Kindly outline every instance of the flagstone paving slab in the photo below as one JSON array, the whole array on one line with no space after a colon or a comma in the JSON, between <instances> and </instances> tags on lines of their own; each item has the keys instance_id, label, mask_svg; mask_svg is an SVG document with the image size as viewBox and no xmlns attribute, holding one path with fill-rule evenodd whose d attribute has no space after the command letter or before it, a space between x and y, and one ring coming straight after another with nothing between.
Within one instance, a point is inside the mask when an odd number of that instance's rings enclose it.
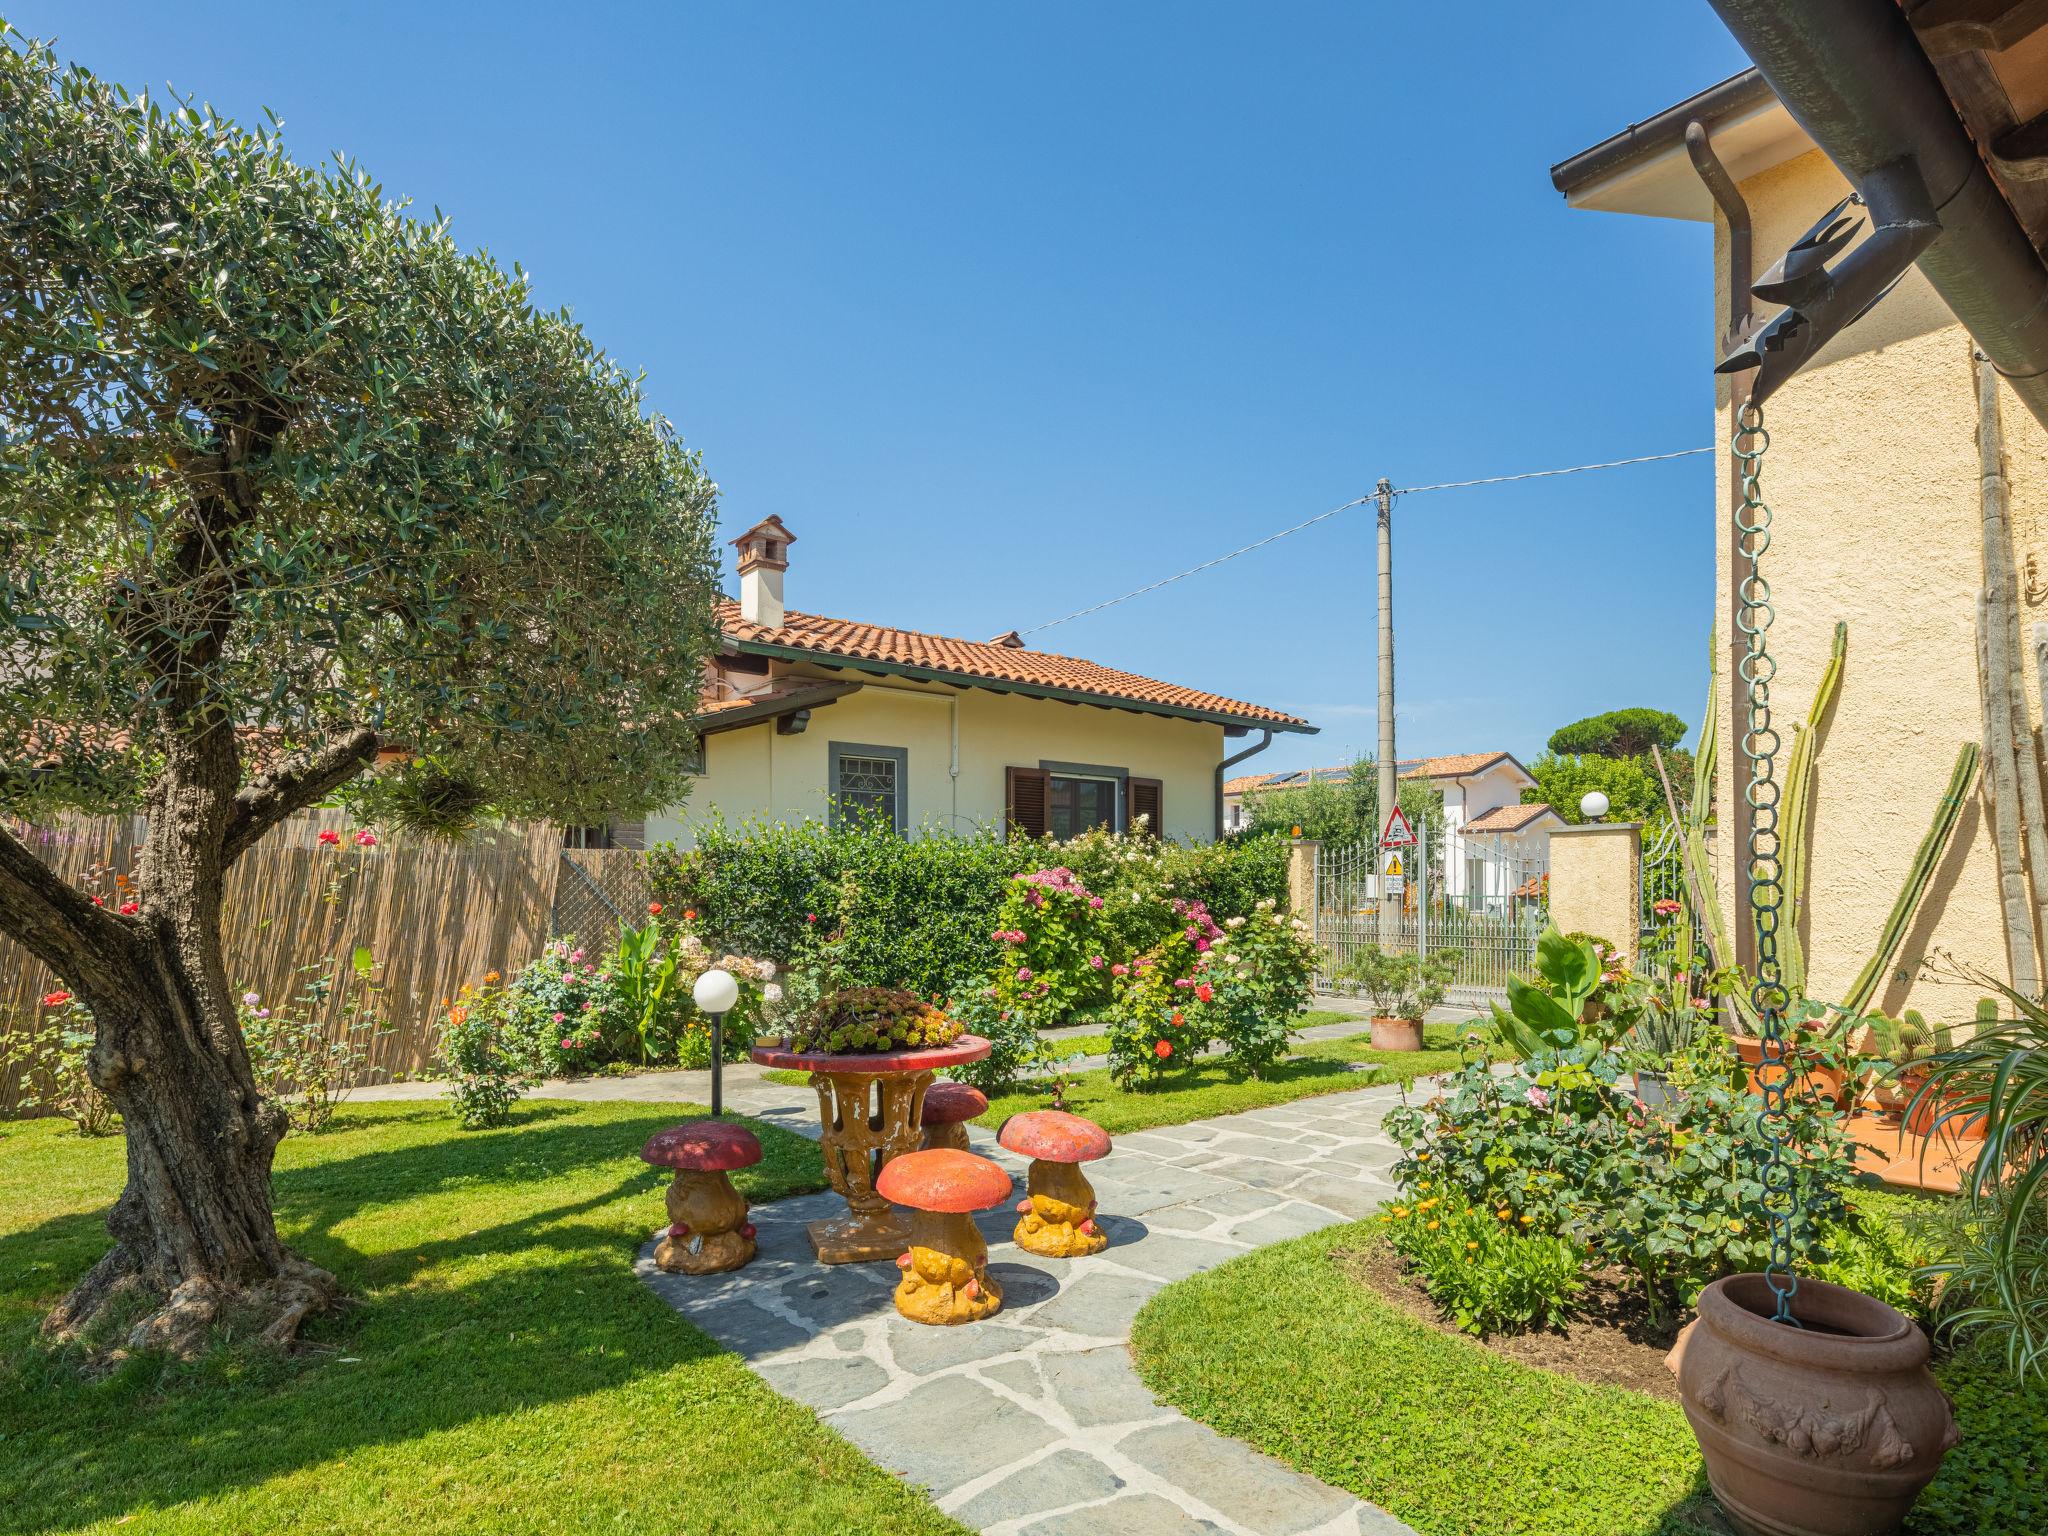
<instances>
[{"instance_id":1,"label":"flagstone paving slab","mask_svg":"<svg viewBox=\"0 0 2048 1536\"><path fill-rule=\"evenodd\" d=\"M667 1276L653 1268L649 1241L638 1272L665 1301L746 1360L777 1390L812 1407L879 1464L928 1488L944 1510L989 1536L1190 1536L1414 1536L1403 1522L1158 1404L1134 1371L1127 1344L1134 1315L1161 1287L1254 1248L1365 1214L1393 1194L1385 1173L1395 1155L1380 1118L1401 1100L1395 1088L1367 1089L1120 1138L1110 1156L1090 1167L1110 1245L1099 1254L1071 1261L1038 1259L1010 1241L1015 1212L1007 1205L977 1216L1005 1306L994 1320L953 1328L922 1327L894 1311L895 1264L823 1266L815 1262L804 1224L844 1206L827 1192L755 1207L759 1256L744 1269L706 1277ZM999 1160L1022 1186L1026 1165L976 1128L975 1148ZM777 1118L800 1127L810 1094L791 1088ZM748 1093L750 1114L778 1087L764 1082Z\"/></svg>"}]
</instances>

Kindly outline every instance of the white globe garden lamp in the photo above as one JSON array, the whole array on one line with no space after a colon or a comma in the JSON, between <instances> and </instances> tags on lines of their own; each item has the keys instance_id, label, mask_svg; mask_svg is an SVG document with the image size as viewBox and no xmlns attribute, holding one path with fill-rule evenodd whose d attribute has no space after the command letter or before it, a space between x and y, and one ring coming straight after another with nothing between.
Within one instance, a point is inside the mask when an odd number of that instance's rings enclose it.
<instances>
[{"instance_id":1,"label":"white globe garden lamp","mask_svg":"<svg viewBox=\"0 0 2048 1536\"><path fill-rule=\"evenodd\" d=\"M1596 789L1586 792L1581 798L1579 805L1582 814L1588 821L1600 821L1610 810L1610 799L1605 793Z\"/></svg>"},{"instance_id":2,"label":"white globe garden lamp","mask_svg":"<svg viewBox=\"0 0 2048 1536\"><path fill-rule=\"evenodd\" d=\"M696 1006L710 1018L711 1048L711 1112L714 1119L722 1114L722 1023L724 1015L732 1009L739 997L739 985L732 973L714 966L700 975L693 985L692 994Z\"/></svg>"}]
</instances>

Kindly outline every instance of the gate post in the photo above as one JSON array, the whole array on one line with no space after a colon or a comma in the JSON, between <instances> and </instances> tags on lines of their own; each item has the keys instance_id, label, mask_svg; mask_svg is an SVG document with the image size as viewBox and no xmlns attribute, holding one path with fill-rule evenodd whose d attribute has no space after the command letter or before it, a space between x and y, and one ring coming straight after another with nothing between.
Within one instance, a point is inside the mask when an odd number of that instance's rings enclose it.
<instances>
[{"instance_id":1,"label":"gate post","mask_svg":"<svg viewBox=\"0 0 2048 1536\"><path fill-rule=\"evenodd\" d=\"M1311 933L1315 932L1316 923L1317 879L1321 841L1316 839L1294 839L1289 846L1287 877L1288 904L1293 913L1309 924Z\"/></svg>"},{"instance_id":2,"label":"gate post","mask_svg":"<svg viewBox=\"0 0 2048 1536\"><path fill-rule=\"evenodd\" d=\"M1637 957L1640 922L1640 823L1592 823L1554 828L1549 835L1550 920L1563 933L1582 933L1609 941L1633 967Z\"/></svg>"}]
</instances>

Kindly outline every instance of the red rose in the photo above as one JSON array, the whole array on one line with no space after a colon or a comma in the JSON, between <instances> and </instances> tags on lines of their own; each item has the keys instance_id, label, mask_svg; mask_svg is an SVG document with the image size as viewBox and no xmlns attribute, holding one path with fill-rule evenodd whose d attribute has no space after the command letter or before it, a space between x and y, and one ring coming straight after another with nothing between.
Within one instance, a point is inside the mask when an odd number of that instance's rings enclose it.
<instances>
[{"instance_id":1,"label":"red rose","mask_svg":"<svg viewBox=\"0 0 2048 1536\"><path fill-rule=\"evenodd\" d=\"M1180 1011L1175 1011L1171 1016L1171 1025L1175 1027L1180 1027L1185 1023L1184 1016Z\"/></svg>"},{"instance_id":2,"label":"red rose","mask_svg":"<svg viewBox=\"0 0 2048 1536\"><path fill-rule=\"evenodd\" d=\"M652 915L660 915L663 910L663 904L657 901L648 903L648 912Z\"/></svg>"},{"instance_id":3,"label":"red rose","mask_svg":"<svg viewBox=\"0 0 2048 1536\"><path fill-rule=\"evenodd\" d=\"M41 1000L43 1006L51 1008L61 1007L70 1002L73 995L67 991L57 990L44 994Z\"/></svg>"},{"instance_id":4,"label":"red rose","mask_svg":"<svg viewBox=\"0 0 2048 1536\"><path fill-rule=\"evenodd\" d=\"M326 829L318 833L317 840L321 845L330 846L338 846L341 840L340 832L332 829Z\"/></svg>"},{"instance_id":5,"label":"red rose","mask_svg":"<svg viewBox=\"0 0 2048 1536\"><path fill-rule=\"evenodd\" d=\"M817 917L815 913L807 913L805 920L808 924L815 924Z\"/></svg>"},{"instance_id":6,"label":"red rose","mask_svg":"<svg viewBox=\"0 0 2048 1536\"><path fill-rule=\"evenodd\" d=\"M1203 982L1196 988L1198 998L1205 1003L1213 1000L1214 992L1211 984Z\"/></svg>"},{"instance_id":7,"label":"red rose","mask_svg":"<svg viewBox=\"0 0 2048 1536\"><path fill-rule=\"evenodd\" d=\"M697 917L697 913L695 909L686 908L683 915L685 920L694 922Z\"/></svg>"},{"instance_id":8,"label":"red rose","mask_svg":"<svg viewBox=\"0 0 2048 1536\"><path fill-rule=\"evenodd\" d=\"M1155 1042L1154 1051L1156 1057L1163 1060L1171 1056L1173 1048L1170 1042L1162 1039Z\"/></svg>"},{"instance_id":9,"label":"red rose","mask_svg":"<svg viewBox=\"0 0 2048 1536\"><path fill-rule=\"evenodd\" d=\"M130 900L121 904L118 910L121 915L136 915L139 911L139 902Z\"/></svg>"}]
</instances>

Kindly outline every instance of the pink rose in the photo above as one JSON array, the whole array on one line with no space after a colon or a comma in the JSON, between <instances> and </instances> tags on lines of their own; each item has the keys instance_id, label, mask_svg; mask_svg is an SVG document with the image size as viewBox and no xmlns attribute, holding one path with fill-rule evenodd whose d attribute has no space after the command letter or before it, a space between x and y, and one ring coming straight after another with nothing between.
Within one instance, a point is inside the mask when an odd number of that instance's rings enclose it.
<instances>
[{"instance_id":1,"label":"pink rose","mask_svg":"<svg viewBox=\"0 0 2048 1536\"><path fill-rule=\"evenodd\" d=\"M566 1014L558 1011L552 1014L552 1021L558 1025L566 1020Z\"/></svg>"},{"instance_id":2,"label":"pink rose","mask_svg":"<svg viewBox=\"0 0 2048 1536\"><path fill-rule=\"evenodd\" d=\"M1206 952L1210 950L1211 944L1207 938L1197 939L1195 946L1198 952Z\"/></svg>"},{"instance_id":3,"label":"pink rose","mask_svg":"<svg viewBox=\"0 0 2048 1536\"><path fill-rule=\"evenodd\" d=\"M1033 973L1029 967L1019 967L1016 972L1016 979L1021 982L1028 981L1032 978Z\"/></svg>"},{"instance_id":4,"label":"pink rose","mask_svg":"<svg viewBox=\"0 0 2048 1536\"><path fill-rule=\"evenodd\" d=\"M1104 898L1097 896L1091 896L1089 899L1089 904L1092 909L1101 909L1104 905Z\"/></svg>"},{"instance_id":5,"label":"pink rose","mask_svg":"<svg viewBox=\"0 0 2048 1536\"><path fill-rule=\"evenodd\" d=\"M1112 974L1118 977L1126 976L1129 968L1120 962L1111 966Z\"/></svg>"},{"instance_id":6,"label":"pink rose","mask_svg":"<svg viewBox=\"0 0 2048 1536\"><path fill-rule=\"evenodd\" d=\"M354 841L358 846L367 848L376 846L378 840L374 834L367 830L359 830L354 836Z\"/></svg>"},{"instance_id":7,"label":"pink rose","mask_svg":"<svg viewBox=\"0 0 2048 1536\"><path fill-rule=\"evenodd\" d=\"M1103 956L1097 955L1090 958L1089 963L1092 968L1099 970L1105 966L1106 961Z\"/></svg>"},{"instance_id":8,"label":"pink rose","mask_svg":"<svg viewBox=\"0 0 2048 1536\"><path fill-rule=\"evenodd\" d=\"M574 1048L574 1043L572 1039L565 1038L559 1041L559 1048L563 1050L569 1050Z\"/></svg>"}]
</instances>

